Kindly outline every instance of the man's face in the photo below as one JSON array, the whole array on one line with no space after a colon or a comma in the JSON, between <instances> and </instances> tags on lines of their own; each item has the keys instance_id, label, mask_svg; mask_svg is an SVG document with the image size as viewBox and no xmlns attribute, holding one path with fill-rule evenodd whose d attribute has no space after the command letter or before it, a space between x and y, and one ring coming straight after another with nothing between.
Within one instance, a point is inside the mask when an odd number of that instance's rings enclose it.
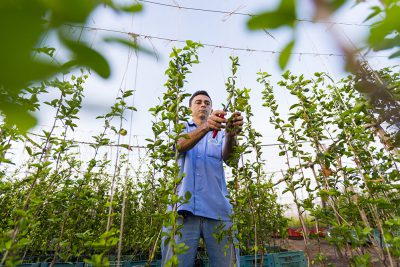
<instances>
[{"instance_id":1,"label":"man's face","mask_svg":"<svg viewBox=\"0 0 400 267\"><path fill-rule=\"evenodd\" d=\"M192 117L195 118L199 118L203 120L207 119L209 115L210 115L212 110L211 101L209 97L205 95L196 95L192 100L190 108L192 112Z\"/></svg>"}]
</instances>

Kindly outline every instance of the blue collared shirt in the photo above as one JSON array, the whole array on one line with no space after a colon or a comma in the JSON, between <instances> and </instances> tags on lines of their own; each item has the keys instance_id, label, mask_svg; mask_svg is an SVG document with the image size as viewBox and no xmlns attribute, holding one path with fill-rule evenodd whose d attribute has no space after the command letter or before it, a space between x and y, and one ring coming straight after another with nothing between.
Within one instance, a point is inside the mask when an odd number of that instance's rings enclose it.
<instances>
[{"instance_id":1,"label":"blue collared shirt","mask_svg":"<svg viewBox=\"0 0 400 267\"><path fill-rule=\"evenodd\" d=\"M224 142L225 132L220 130L214 140L212 137L212 131L210 131L191 149L179 155L178 163L180 167L180 171L186 173L178 189L178 195L183 197L188 190L191 194L191 198L189 202L182 205L177 209L180 210L188 211L197 216L201 216L213 219L222 220L229 220L229 215L231 214L232 208L228 198L228 193L223 166L222 154ZM198 128L192 119L186 123L185 133L188 133Z\"/></svg>"}]
</instances>

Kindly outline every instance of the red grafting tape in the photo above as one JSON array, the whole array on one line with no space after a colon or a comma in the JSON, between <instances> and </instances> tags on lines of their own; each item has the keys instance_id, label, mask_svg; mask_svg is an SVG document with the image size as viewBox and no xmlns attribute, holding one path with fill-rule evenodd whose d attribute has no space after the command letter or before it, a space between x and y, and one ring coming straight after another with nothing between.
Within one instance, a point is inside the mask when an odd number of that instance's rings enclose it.
<instances>
[{"instance_id":1,"label":"red grafting tape","mask_svg":"<svg viewBox=\"0 0 400 267\"><path fill-rule=\"evenodd\" d=\"M217 130L213 130L213 138L216 138L218 131ZM219 118L224 118L224 115L222 114L218 114L215 116L221 117Z\"/></svg>"}]
</instances>

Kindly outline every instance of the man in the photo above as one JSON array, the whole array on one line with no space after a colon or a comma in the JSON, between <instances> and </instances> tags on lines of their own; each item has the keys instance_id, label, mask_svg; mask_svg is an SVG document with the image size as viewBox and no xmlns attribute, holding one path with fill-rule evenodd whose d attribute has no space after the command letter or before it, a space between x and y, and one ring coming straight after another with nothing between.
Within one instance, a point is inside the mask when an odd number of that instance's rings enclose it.
<instances>
[{"instance_id":1,"label":"man","mask_svg":"<svg viewBox=\"0 0 400 267\"><path fill-rule=\"evenodd\" d=\"M190 97L189 104L193 119L186 123L185 133L188 138L179 139L177 148L180 154L178 162L181 170L185 175L178 189L178 195L183 197L188 190L191 194L190 201L179 206L178 213L183 216L177 222L183 226L180 232L182 236L176 238L177 243L184 243L188 248L187 252L178 256L180 266L193 266L200 237L203 238L209 258L210 266L234 266L239 256L232 243L232 237L224 234L222 240L217 240L214 236L220 236L223 231L228 231L232 226L230 219L232 207L227 197L228 193L223 168L223 161L226 163L232 155L233 149L237 143L236 136L241 130L243 123L243 118L240 112L234 112L229 120L220 117L220 115L226 115L226 111L218 110L212 111L212 100L206 91L197 91ZM173 255L169 246L162 240L163 265ZM218 130L217 136L213 138L213 130ZM221 130L226 127L226 131Z\"/></svg>"}]
</instances>

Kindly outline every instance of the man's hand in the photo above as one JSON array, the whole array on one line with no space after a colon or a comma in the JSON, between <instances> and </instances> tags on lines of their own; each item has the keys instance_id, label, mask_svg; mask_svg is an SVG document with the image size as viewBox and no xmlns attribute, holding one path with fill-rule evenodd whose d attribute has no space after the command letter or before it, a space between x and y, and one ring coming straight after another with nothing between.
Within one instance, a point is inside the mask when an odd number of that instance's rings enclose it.
<instances>
[{"instance_id":1,"label":"man's hand","mask_svg":"<svg viewBox=\"0 0 400 267\"><path fill-rule=\"evenodd\" d=\"M225 142L222 154L223 159L225 163L229 164L231 156L233 155L234 147L238 145L238 142L236 136L239 132L241 132L243 124L243 117L242 117L240 112L234 112L228 120L227 120L225 137Z\"/></svg>"},{"instance_id":2,"label":"man's hand","mask_svg":"<svg viewBox=\"0 0 400 267\"><path fill-rule=\"evenodd\" d=\"M207 120L207 126L209 131L214 130L220 131L221 129L225 128L225 123L227 123L227 119L221 117L224 116L227 114L225 111L221 110L216 110L211 113Z\"/></svg>"},{"instance_id":3,"label":"man's hand","mask_svg":"<svg viewBox=\"0 0 400 267\"><path fill-rule=\"evenodd\" d=\"M226 134L230 135L232 137L236 136L237 134L241 132L243 124L243 117L240 112L234 112L231 116L227 121L226 128Z\"/></svg>"}]
</instances>

